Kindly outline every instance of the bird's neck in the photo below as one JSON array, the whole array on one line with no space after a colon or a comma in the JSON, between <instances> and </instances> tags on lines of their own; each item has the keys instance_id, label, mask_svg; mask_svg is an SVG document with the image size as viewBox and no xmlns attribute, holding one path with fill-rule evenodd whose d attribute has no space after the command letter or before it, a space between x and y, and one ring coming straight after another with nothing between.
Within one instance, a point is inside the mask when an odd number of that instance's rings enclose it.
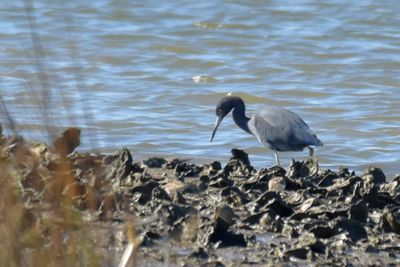
<instances>
[{"instance_id":1,"label":"bird's neck","mask_svg":"<svg viewBox=\"0 0 400 267\"><path fill-rule=\"evenodd\" d=\"M247 133L252 134L248 126L248 123L250 119L245 114L245 106L242 100L241 103L240 103L234 108L232 113L234 122L242 129L247 132Z\"/></svg>"}]
</instances>

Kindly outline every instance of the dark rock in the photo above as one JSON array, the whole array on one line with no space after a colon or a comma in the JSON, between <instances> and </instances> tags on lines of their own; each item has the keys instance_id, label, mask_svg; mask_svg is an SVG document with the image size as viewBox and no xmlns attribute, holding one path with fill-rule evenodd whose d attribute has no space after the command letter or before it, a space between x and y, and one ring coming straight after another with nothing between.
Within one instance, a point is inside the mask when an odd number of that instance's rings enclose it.
<instances>
[{"instance_id":1,"label":"dark rock","mask_svg":"<svg viewBox=\"0 0 400 267\"><path fill-rule=\"evenodd\" d=\"M263 206L271 200L274 199L281 199L281 197L278 193L270 191L268 191L262 195L255 201L258 206L261 207Z\"/></svg>"},{"instance_id":2,"label":"dark rock","mask_svg":"<svg viewBox=\"0 0 400 267\"><path fill-rule=\"evenodd\" d=\"M218 247L240 246L244 247L248 245L243 234L236 234L229 230L231 225L233 225L234 221L235 215L232 209L227 206L223 206L216 209L214 215L212 224L205 227L205 231L204 240L207 245L211 243Z\"/></svg>"},{"instance_id":3,"label":"dark rock","mask_svg":"<svg viewBox=\"0 0 400 267\"><path fill-rule=\"evenodd\" d=\"M186 177L197 176L202 170L202 168L194 164L189 164L184 162L184 163L177 164L174 169L175 173L177 177Z\"/></svg>"},{"instance_id":4,"label":"dark rock","mask_svg":"<svg viewBox=\"0 0 400 267\"><path fill-rule=\"evenodd\" d=\"M147 231L142 235L142 239L141 246L150 247L155 245L156 243L153 241L158 240L159 240L163 237L157 233L152 231Z\"/></svg>"},{"instance_id":5,"label":"dark rock","mask_svg":"<svg viewBox=\"0 0 400 267\"><path fill-rule=\"evenodd\" d=\"M217 177L219 178L213 179L211 180L209 184L210 187L223 188L232 186L234 183L233 181L227 178L221 177Z\"/></svg>"},{"instance_id":6,"label":"dark rock","mask_svg":"<svg viewBox=\"0 0 400 267\"><path fill-rule=\"evenodd\" d=\"M183 221L186 215L190 213L195 213L195 209L194 211L193 208L175 204L167 204L159 206L157 212L159 215L167 224L172 226L173 225L177 222L179 221Z\"/></svg>"},{"instance_id":7,"label":"dark rock","mask_svg":"<svg viewBox=\"0 0 400 267\"><path fill-rule=\"evenodd\" d=\"M198 186L197 186L194 184L186 184L188 185L184 186L183 190L181 192L184 194L197 194L201 191Z\"/></svg>"},{"instance_id":8,"label":"dark rock","mask_svg":"<svg viewBox=\"0 0 400 267\"><path fill-rule=\"evenodd\" d=\"M270 232L276 232L274 233L281 232L282 232L283 226L284 225L283 221L274 210L268 209L262 216L260 219L259 223L262 228Z\"/></svg>"},{"instance_id":9,"label":"dark rock","mask_svg":"<svg viewBox=\"0 0 400 267\"><path fill-rule=\"evenodd\" d=\"M269 208L275 211L278 215L283 217L287 217L293 214L293 209L284 202L283 200L279 199L272 199L263 207L265 208Z\"/></svg>"},{"instance_id":10,"label":"dark rock","mask_svg":"<svg viewBox=\"0 0 400 267\"><path fill-rule=\"evenodd\" d=\"M300 259L306 260L309 256L307 256L311 253L310 249L304 248L293 248L295 249L290 249L285 251L285 256L290 257L294 257Z\"/></svg>"},{"instance_id":11,"label":"dark rock","mask_svg":"<svg viewBox=\"0 0 400 267\"><path fill-rule=\"evenodd\" d=\"M226 206L220 206L222 207L217 207L214 214L214 219L215 223L219 225L218 228L227 230L230 226L234 224L234 220L239 217L235 215L234 211L230 207Z\"/></svg>"},{"instance_id":12,"label":"dark rock","mask_svg":"<svg viewBox=\"0 0 400 267\"><path fill-rule=\"evenodd\" d=\"M309 230L312 234L313 233L316 238L321 238L325 239L330 238L335 235L337 234L337 233L336 229L327 225L320 225L314 227Z\"/></svg>"},{"instance_id":13,"label":"dark rock","mask_svg":"<svg viewBox=\"0 0 400 267\"><path fill-rule=\"evenodd\" d=\"M327 196L339 196L350 195L352 194L354 190L354 186L357 182L361 182L362 180L360 177L356 176L350 176L352 177L348 177L336 179L334 184L330 186L326 187L327 192Z\"/></svg>"},{"instance_id":14,"label":"dark rock","mask_svg":"<svg viewBox=\"0 0 400 267\"><path fill-rule=\"evenodd\" d=\"M149 168L160 168L165 164L167 163L167 160L163 159L165 158L156 157L152 157L148 159L143 161L143 164Z\"/></svg>"},{"instance_id":15,"label":"dark rock","mask_svg":"<svg viewBox=\"0 0 400 267\"><path fill-rule=\"evenodd\" d=\"M228 203L234 204L236 206L242 206L249 202L249 199L246 194L245 194L238 188L234 186L228 186L222 189L220 194L227 202Z\"/></svg>"},{"instance_id":16,"label":"dark rock","mask_svg":"<svg viewBox=\"0 0 400 267\"><path fill-rule=\"evenodd\" d=\"M257 199L256 202L258 209L267 208L269 208L273 210L280 216L285 217L289 216L293 214L293 210L289 205L284 202L280 196L280 195L275 192L269 191L264 194Z\"/></svg>"},{"instance_id":17,"label":"dark rock","mask_svg":"<svg viewBox=\"0 0 400 267\"><path fill-rule=\"evenodd\" d=\"M203 175L199 177L199 179L201 182L208 183L210 180L209 176L205 175Z\"/></svg>"},{"instance_id":18,"label":"dark rock","mask_svg":"<svg viewBox=\"0 0 400 267\"><path fill-rule=\"evenodd\" d=\"M170 161L169 161L163 165L164 168L169 169L175 169L177 165L180 165L186 162L186 160L174 159Z\"/></svg>"},{"instance_id":19,"label":"dark rock","mask_svg":"<svg viewBox=\"0 0 400 267\"><path fill-rule=\"evenodd\" d=\"M400 234L400 208L396 207L395 208L387 209L382 216L383 218L383 223L382 228L387 232L393 232L397 234Z\"/></svg>"},{"instance_id":20,"label":"dark rock","mask_svg":"<svg viewBox=\"0 0 400 267\"><path fill-rule=\"evenodd\" d=\"M233 148L231 151L232 155L227 164L224 168L223 171L225 174L229 174L234 173L234 172L243 176L249 176L250 174L254 169L251 165L248 156L244 151L239 149Z\"/></svg>"},{"instance_id":21,"label":"dark rock","mask_svg":"<svg viewBox=\"0 0 400 267\"><path fill-rule=\"evenodd\" d=\"M344 219L339 219L336 224L336 226L338 230L342 229L346 231L353 243L363 239L367 239L368 237L367 233L363 225L359 221Z\"/></svg>"},{"instance_id":22,"label":"dark rock","mask_svg":"<svg viewBox=\"0 0 400 267\"><path fill-rule=\"evenodd\" d=\"M225 231L215 227L213 231L209 237L209 242L211 243L215 243L217 248L236 246L242 247L246 247L247 243L245 239L243 234L236 234L230 231L226 230Z\"/></svg>"},{"instance_id":23,"label":"dark rock","mask_svg":"<svg viewBox=\"0 0 400 267\"><path fill-rule=\"evenodd\" d=\"M308 186L302 184L301 181L296 180L291 178L286 178L286 183L285 190L290 191L296 191L302 189L304 189Z\"/></svg>"},{"instance_id":24,"label":"dark rock","mask_svg":"<svg viewBox=\"0 0 400 267\"><path fill-rule=\"evenodd\" d=\"M250 166L251 165L249 159L248 154L242 150L234 148L231 150L232 156L231 160L232 159L237 159L242 164L246 166Z\"/></svg>"},{"instance_id":25,"label":"dark rock","mask_svg":"<svg viewBox=\"0 0 400 267\"><path fill-rule=\"evenodd\" d=\"M127 148L123 148L123 150L116 153L112 155L106 157L103 161L106 162L111 162L111 163L107 172L107 176L106 179L115 179L119 181L123 180L124 179L129 175L133 168L132 161L132 157L128 149Z\"/></svg>"},{"instance_id":26,"label":"dark rock","mask_svg":"<svg viewBox=\"0 0 400 267\"><path fill-rule=\"evenodd\" d=\"M260 183L268 183L271 178L274 177L284 177L286 173L286 172L282 167L278 166L275 166L269 169L265 168L264 168L259 171L255 177L257 182Z\"/></svg>"},{"instance_id":27,"label":"dark rock","mask_svg":"<svg viewBox=\"0 0 400 267\"><path fill-rule=\"evenodd\" d=\"M189 255L189 258L204 259L208 259L209 257L208 253L207 253L203 247L200 247L198 248Z\"/></svg>"},{"instance_id":28,"label":"dark rock","mask_svg":"<svg viewBox=\"0 0 400 267\"><path fill-rule=\"evenodd\" d=\"M172 201L174 204L179 204L183 205L186 204L186 200L182 195L182 193L178 191L174 191L171 195Z\"/></svg>"},{"instance_id":29,"label":"dark rock","mask_svg":"<svg viewBox=\"0 0 400 267\"><path fill-rule=\"evenodd\" d=\"M301 177L312 176L318 173L318 169L319 169L317 160L312 158L310 158L305 161L301 162L296 161L292 159L287 175L287 177L292 178L297 178Z\"/></svg>"},{"instance_id":30,"label":"dark rock","mask_svg":"<svg viewBox=\"0 0 400 267\"><path fill-rule=\"evenodd\" d=\"M203 263L199 266L202 267L224 267L226 266L219 261L208 261L210 262Z\"/></svg>"},{"instance_id":31,"label":"dark rock","mask_svg":"<svg viewBox=\"0 0 400 267\"><path fill-rule=\"evenodd\" d=\"M366 222L368 217L368 208L367 204L364 200L360 200L354 204L352 204L350 209L349 212L349 219L353 220L357 220L361 222Z\"/></svg>"},{"instance_id":32,"label":"dark rock","mask_svg":"<svg viewBox=\"0 0 400 267\"><path fill-rule=\"evenodd\" d=\"M151 180L141 185L136 186L131 189L131 193L135 193L138 192L143 193L149 195L151 195L154 188L159 187L160 185L159 183L153 180Z\"/></svg>"},{"instance_id":33,"label":"dark rock","mask_svg":"<svg viewBox=\"0 0 400 267\"><path fill-rule=\"evenodd\" d=\"M249 224L258 224L263 215L267 213L269 211L263 211L261 212L255 213L248 216L244 219L243 220L244 223Z\"/></svg>"},{"instance_id":34,"label":"dark rock","mask_svg":"<svg viewBox=\"0 0 400 267\"><path fill-rule=\"evenodd\" d=\"M268 183L266 182L252 181L251 181L244 183L241 187L242 189L247 191L248 190L252 190L250 191L256 190L260 190L258 191L264 192L268 190Z\"/></svg>"},{"instance_id":35,"label":"dark rock","mask_svg":"<svg viewBox=\"0 0 400 267\"><path fill-rule=\"evenodd\" d=\"M136 202L142 205L144 205L148 203L152 198L152 193L155 188L159 187L159 183L158 183L154 181L150 181L146 183L145 184L136 186L131 189L131 192L134 196L134 200L135 198Z\"/></svg>"},{"instance_id":36,"label":"dark rock","mask_svg":"<svg viewBox=\"0 0 400 267\"><path fill-rule=\"evenodd\" d=\"M326 187L330 186L335 183L334 182L339 176L337 174L330 172L324 176L320 181L318 184L319 187Z\"/></svg>"},{"instance_id":37,"label":"dark rock","mask_svg":"<svg viewBox=\"0 0 400 267\"><path fill-rule=\"evenodd\" d=\"M222 169L221 163L219 161L215 161L211 163L209 169L209 175L214 175L219 171Z\"/></svg>"},{"instance_id":38,"label":"dark rock","mask_svg":"<svg viewBox=\"0 0 400 267\"><path fill-rule=\"evenodd\" d=\"M365 183L369 184L370 183L377 185L377 184L381 184L386 182L386 177L382 170L378 168L371 166L367 171L362 177Z\"/></svg>"},{"instance_id":39,"label":"dark rock","mask_svg":"<svg viewBox=\"0 0 400 267\"><path fill-rule=\"evenodd\" d=\"M340 178L341 177L347 177L355 175L353 174L355 173L351 174L350 171L349 172L348 168L340 167L338 173Z\"/></svg>"},{"instance_id":40,"label":"dark rock","mask_svg":"<svg viewBox=\"0 0 400 267\"><path fill-rule=\"evenodd\" d=\"M383 197L382 199L382 195L379 192L378 187L376 186L368 187L368 186L363 188L359 191L362 197L366 202L367 203L369 208L372 208L383 209L386 205L391 204L395 204L393 203L391 198L388 199Z\"/></svg>"},{"instance_id":41,"label":"dark rock","mask_svg":"<svg viewBox=\"0 0 400 267\"><path fill-rule=\"evenodd\" d=\"M158 187L153 188L152 193L152 199L164 200L168 201L172 201L172 200L168 193L162 188L157 186Z\"/></svg>"}]
</instances>

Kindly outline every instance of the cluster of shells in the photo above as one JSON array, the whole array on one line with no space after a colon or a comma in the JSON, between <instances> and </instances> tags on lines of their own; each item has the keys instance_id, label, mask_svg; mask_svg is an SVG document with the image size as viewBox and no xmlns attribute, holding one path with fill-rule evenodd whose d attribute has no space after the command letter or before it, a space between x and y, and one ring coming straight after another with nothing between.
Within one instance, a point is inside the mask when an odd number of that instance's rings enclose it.
<instances>
[{"instance_id":1,"label":"cluster of shells","mask_svg":"<svg viewBox=\"0 0 400 267\"><path fill-rule=\"evenodd\" d=\"M316 159L309 159L302 162L292 161L287 170L277 166L258 170L252 167L245 151L232 149L232 157L224 167L216 161L209 164L197 165L179 159L169 160L155 157L139 162L133 162L130 151L125 148L111 155L73 152L79 144L79 132L70 132L54 142L52 146L25 142L22 138L1 136L1 153L2 165L12 162L12 167L6 167L18 177L19 197L31 206L35 203L53 203L60 200L60 196L65 196L79 212L90 212L94 221L110 221L123 224L125 218L134 218L139 248L139 259L151 265L167 261L184 266L200 265L209 266L271 264L277 262L303 265L309 262L324 264L380 264L395 264L399 262L400 242L400 176L388 179L380 168L371 167L360 176L344 168L337 171L319 169ZM33 221L39 214L32 211L28 217ZM168 253L160 253L168 245ZM173 247L185 248L184 252Z\"/></svg>"}]
</instances>

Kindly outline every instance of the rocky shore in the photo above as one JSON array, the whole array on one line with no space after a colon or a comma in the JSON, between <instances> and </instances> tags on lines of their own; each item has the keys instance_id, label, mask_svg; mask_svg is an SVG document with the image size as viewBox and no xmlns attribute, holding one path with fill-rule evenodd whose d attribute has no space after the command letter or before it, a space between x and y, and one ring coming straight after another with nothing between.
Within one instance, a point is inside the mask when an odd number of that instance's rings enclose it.
<instances>
[{"instance_id":1,"label":"rocky shore","mask_svg":"<svg viewBox=\"0 0 400 267\"><path fill-rule=\"evenodd\" d=\"M35 259L35 250L39 250L54 241L52 233L54 224L59 225L59 232L70 237L59 240L61 248L67 248L71 239L84 243L92 249L99 266L115 266L129 241L135 245L135 259L137 266L274 266L278 264L285 266L333 265L338 266L397 266L400 262L400 176L386 177L380 168L371 167L360 176L348 169L330 170L319 169L316 159L310 159L303 162L293 161L287 169L276 166L257 170L252 167L246 152L232 148L232 156L225 166L216 161L200 165L177 159L171 160L155 157L139 162L133 162L131 151L125 148L110 155L82 153L73 150L79 145L79 133L73 131L69 137L65 134L52 145L30 143L19 137L1 137L0 151L2 215L1 219L2 239L5 231L13 230L18 240L19 251L24 259ZM72 252L79 261L80 245L75 245ZM133 233L130 237L125 228L128 223ZM17 228L11 227L13 220L21 222ZM0 257L6 252L0 250Z\"/></svg>"}]
</instances>

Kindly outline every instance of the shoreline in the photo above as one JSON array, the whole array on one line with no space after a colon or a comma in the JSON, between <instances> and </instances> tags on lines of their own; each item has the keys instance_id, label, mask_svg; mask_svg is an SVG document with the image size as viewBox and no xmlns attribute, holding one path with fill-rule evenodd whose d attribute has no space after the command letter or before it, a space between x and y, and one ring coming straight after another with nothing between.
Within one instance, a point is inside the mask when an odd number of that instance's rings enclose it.
<instances>
[{"instance_id":1,"label":"shoreline","mask_svg":"<svg viewBox=\"0 0 400 267\"><path fill-rule=\"evenodd\" d=\"M93 257L109 266L117 264L127 244L134 244L134 253L130 257L140 266L204 266L258 266L273 265L277 263L303 266L311 263L317 265L336 264L341 265L398 264L400 260L398 244L400 240L400 176L395 176L390 182L380 168L371 167L361 175L343 168L336 171L320 169L317 160L295 161L286 169L276 166L257 170L251 165L247 153L238 149L232 149L232 155L226 164L210 160L210 164L194 164L190 161L152 157L139 162L133 161L130 151L124 147L111 155L74 152L79 143L79 133L76 140L62 137L51 146L41 143L33 144L16 137L3 137L1 141L2 191L2 203L8 203L3 215L2 228L7 232L14 228L12 224L22 220L24 226L12 238L0 237L12 244L18 244L22 259L31 258L44 247L54 245L67 250L58 250L62 255L69 249L80 255L88 253L80 244L69 248L69 241L74 238L83 244L90 243ZM53 241L54 232L69 236L67 240ZM40 240L26 244L25 233ZM47 264L57 262L58 256L47 258ZM13 213L17 208L23 211L18 216ZM75 263L85 260L76 256ZM31 252L24 250L28 246ZM1 255L7 252L0 250Z\"/></svg>"}]
</instances>

